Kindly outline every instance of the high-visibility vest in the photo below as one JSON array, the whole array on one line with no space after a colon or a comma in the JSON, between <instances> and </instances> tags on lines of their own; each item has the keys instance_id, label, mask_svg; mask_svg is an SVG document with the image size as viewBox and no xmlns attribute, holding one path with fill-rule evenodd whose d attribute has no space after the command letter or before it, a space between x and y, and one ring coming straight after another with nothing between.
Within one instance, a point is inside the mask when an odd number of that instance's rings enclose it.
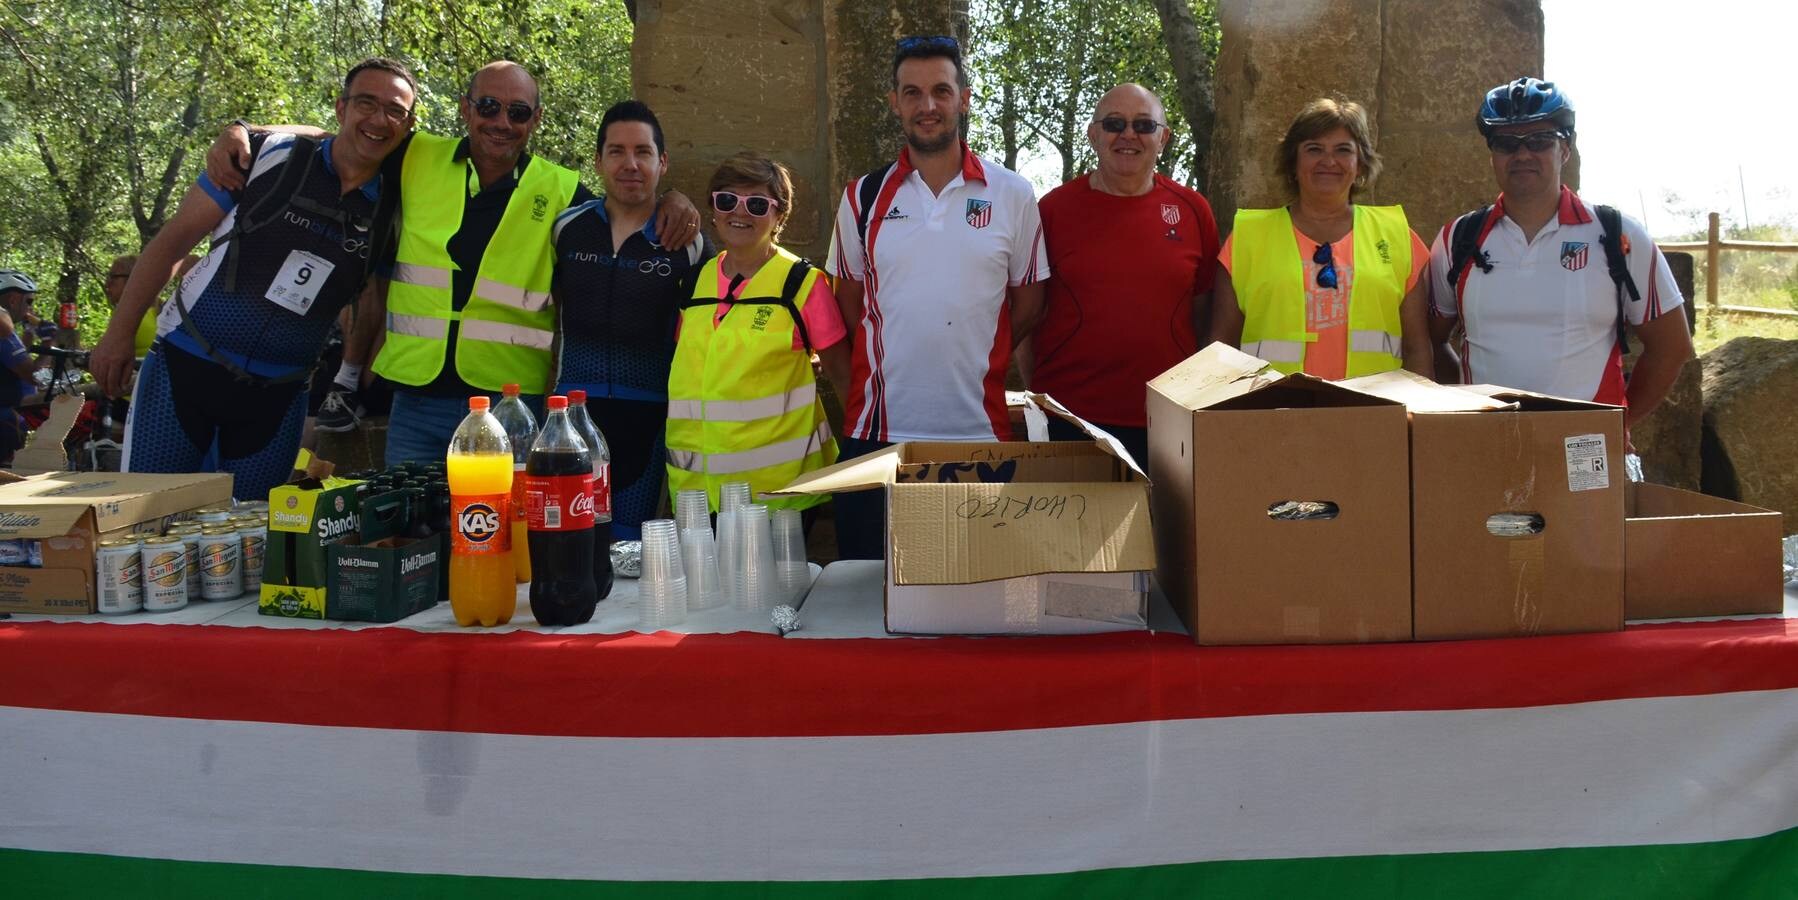
<instances>
[{"instance_id":1,"label":"high-visibility vest","mask_svg":"<svg viewBox=\"0 0 1798 900\"><path fill-rule=\"evenodd\" d=\"M682 313L681 329L671 369L666 437L668 482L671 497L686 489L706 489L711 509L717 511L722 483L748 481L752 496L783 487L799 475L834 463L837 454L808 354L793 347L797 318L821 273L811 270L783 305L783 289L797 257L777 246L775 255L745 284L727 314L714 328L718 291L718 258L709 260L700 272L691 298ZM810 508L827 500L823 495L756 499L772 508Z\"/></svg>"},{"instance_id":2,"label":"high-visibility vest","mask_svg":"<svg viewBox=\"0 0 1798 900\"><path fill-rule=\"evenodd\" d=\"M549 379L556 313L549 303L554 260L551 232L557 214L571 203L579 180L574 172L534 156L524 170L481 260L471 296L462 311L453 310L452 273L457 269L448 252L448 242L460 230L467 193L467 164L453 158L459 141L419 132L411 138L401 170L402 227L388 293L386 339L372 369L388 380L414 386L428 384L443 371L450 322L460 321L455 358L458 375L471 385L492 392L516 382L525 394L544 394Z\"/></svg>"},{"instance_id":3,"label":"high-visibility vest","mask_svg":"<svg viewBox=\"0 0 1798 900\"><path fill-rule=\"evenodd\" d=\"M1319 336L1307 330L1306 266L1300 255L1290 213L1285 208L1238 210L1234 224L1231 279L1245 320L1240 347L1287 374L1303 370L1306 347ZM1401 206L1353 206L1353 277L1348 304L1348 345L1346 378L1393 370L1402 367L1400 307L1411 272L1412 235Z\"/></svg>"}]
</instances>

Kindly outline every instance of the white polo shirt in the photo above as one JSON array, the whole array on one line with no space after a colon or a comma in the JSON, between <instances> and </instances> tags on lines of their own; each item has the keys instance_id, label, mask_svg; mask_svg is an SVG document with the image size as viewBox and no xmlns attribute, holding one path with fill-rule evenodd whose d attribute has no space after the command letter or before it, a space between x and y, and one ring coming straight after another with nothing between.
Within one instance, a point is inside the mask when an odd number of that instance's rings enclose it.
<instances>
[{"instance_id":1,"label":"white polo shirt","mask_svg":"<svg viewBox=\"0 0 1798 900\"><path fill-rule=\"evenodd\" d=\"M847 185L838 213L826 272L863 283L863 315L851 328L852 382L844 403L849 436L875 441L948 440L997 440L1010 436L1003 380L1010 359L1011 333L1007 287L1041 282L1050 274L1034 192L1025 178L971 152L963 145L963 169L937 195L930 192L903 149L881 186L868 219L865 246L857 231L861 177Z\"/></svg>"},{"instance_id":2,"label":"white polo shirt","mask_svg":"<svg viewBox=\"0 0 1798 900\"><path fill-rule=\"evenodd\" d=\"M1493 268L1489 273L1472 264L1466 276L1451 284L1449 248L1456 219L1438 232L1431 253L1431 305L1434 316L1461 317L1454 342L1461 357L1463 382L1497 384L1563 397L1625 405L1625 390L1617 332L1617 286L1610 276L1600 240L1602 229L1589 205L1563 186L1558 214L1531 240L1504 212L1503 195L1491 209L1480 233L1480 244ZM1641 296L1637 302L1624 295L1627 322L1638 326L1684 303L1665 258L1639 223L1624 215L1622 241L1629 271Z\"/></svg>"}]
</instances>

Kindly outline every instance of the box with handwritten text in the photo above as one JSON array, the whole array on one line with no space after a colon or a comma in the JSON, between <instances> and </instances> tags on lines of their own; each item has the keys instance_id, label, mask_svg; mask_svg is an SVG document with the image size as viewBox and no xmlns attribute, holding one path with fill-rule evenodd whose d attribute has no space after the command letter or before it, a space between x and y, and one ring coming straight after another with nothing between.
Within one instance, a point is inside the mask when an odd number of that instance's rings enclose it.
<instances>
[{"instance_id":1,"label":"box with handwritten text","mask_svg":"<svg viewBox=\"0 0 1798 900\"><path fill-rule=\"evenodd\" d=\"M816 494L876 489L888 492L885 616L888 632L920 634L1072 634L1146 629L1147 580L1155 562L1146 478L1121 445L1042 395L1031 395L1030 407L1068 420L1085 430L1092 440L970 443L909 442L802 476L777 494Z\"/></svg>"}]
</instances>

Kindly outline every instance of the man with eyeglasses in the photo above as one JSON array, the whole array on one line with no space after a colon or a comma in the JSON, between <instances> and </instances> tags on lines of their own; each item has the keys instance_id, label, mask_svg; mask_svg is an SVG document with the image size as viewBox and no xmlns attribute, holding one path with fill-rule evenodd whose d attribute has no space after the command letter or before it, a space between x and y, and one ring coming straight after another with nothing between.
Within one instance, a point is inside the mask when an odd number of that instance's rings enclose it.
<instances>
[{"instance_id":1,"label":"man with eyeglasses","mask_svg":"<svg viewBox=\"0 0 1798 900\"><path fill-rule=\"evenodd\" d=\"M1019 175L972 153L959 132L972 98L958 41L948 35L902 38L895 48L889 104L906 138L898 160L851 182L843 192L827 263L844 323L851 329L852 362L840 456L846 460L903 440L986 441L1009 439L1010 429L1003 384L1014 347L1034 330L1040 318L1048 264L1033 187ZM885 495L875 491L836 495L834 516L842 558L884 558Z\"/></svg>"},{"instance_id":2,"label":"man with eyeglasses","mask_svg":"<svg viewBox=\"0 0 1798 900\"><path fill-rule=\"evenodd\" d=\"M1140 464L1146 465L1147 439L1144 384L1199 349L1197 335L1205 330L1219 240L1213 212L1203 195L1158 173L1156 164L1170 137L1161 100L1138 84L1121 84L1102 96L1085 131L1097 161L1096 169L1051 191L1039 202L1050 267L1044 321L1030 341L1034 365L1027 381L1031 389L1048 393L1083 418L1100 425L1122 442ZM1085 439L1073 425L1052 417L1049 436L1059 440Z\"/></svg>"},{"instance_id":3,"label":"man with eyeglasses","mask_svg":"<svg viewBox=\"0 0 1798 900\"><path fill-rule=\"evenodd\" d=\"M250 140L248 173L234 172L231 187L207 173L184 196L179 209L140 253L104 335L91 356L90 367L105 394L120 397L130 377L137 327L191 249L210 234L212 250L185 278L158 316L157 340L144 360L133 395L122 468L129 472L198 472L211 461L234 476L236 498L258 498L285 481L292 469L307 405L306 382L322 351L331 324L368 281L374 244L389 227L394 203L381 165L409 130L417 85L406 67L392 60L371 57L349 70L335 105L339 133L318 140L286 134L257 134Z\"/></svg>"},{"instance_id":4,"label":"man with eyeglasses","mask_svg":"<svg viewBox=\"0 0 1798 900\"><path fill-rule=\"evenodd\" d=\"M610 466L614 540L638 540L641 522L655 517L663 485L669 374L675 348L675 321L703 262L713 254L705 240L693 240L682 251L665 248L656 229L657 188L669 165L663 130L653 111L639 100L624 100L603 114L596 139L594 165L604 184L604 196L567 209L556 218L554 237L557 256L554 289L561 339L554 382L556 393L585 390L589 414L603 430L612 456Z\"/></svg>"},{"instance_id":5,"label":"man with eyeglasses","mask_svg":"<svg viewBox=\"0 0 1798 900\"><path fill-rule=\"evenodd\" d=\"M548 389L556 318L549 295L555 260L551 237L556 214L593 198L575 173L525 150L544 113L538 86L528 71L513 61L495 61L472 74L459 106L467 136L453 139L416 131L390 158L388 168L399 188L400 226L392 275L385 296L375 290L358 310L335 383L346 391L319 408L318 429L343 432L354 428L362 412L355 389L377 336L383 343L370 369L396 387L386 441L386 462L441 459L473 393L497 396L506 383L517 383L533 404ZM682 247L697 234L698 211L684 197L671 193L664 201L662 231ZM229 129L208 157L209 172L234 151ZM310 131L302 126L278 126L283 130Z\"/></svg>"},{"instance_id":6,"label":"man with eyeglasses","mask_svg":"<svg viewBox=\"0 0 1798 900\"><path fill-rule=\"evenodd\" d=\"M1463 215L1443 228L1433 243L1431 265L1431 326L1440 381L1492 383L1558 396L1627 406L1626 423L1638 421L1662 401L1693 352L1680 293L1665 258L1639 223L1608 208L1589 204L1561 183L1562 167L1571 158L1576 119L1572 100L1554 83L1525 77L1488 91L1475 121L1489 148L1500 195L1493 206ZM1627 382L1622 368L1626 329L1633 329L1644 348Z\"/></svg>"}]
</instances>

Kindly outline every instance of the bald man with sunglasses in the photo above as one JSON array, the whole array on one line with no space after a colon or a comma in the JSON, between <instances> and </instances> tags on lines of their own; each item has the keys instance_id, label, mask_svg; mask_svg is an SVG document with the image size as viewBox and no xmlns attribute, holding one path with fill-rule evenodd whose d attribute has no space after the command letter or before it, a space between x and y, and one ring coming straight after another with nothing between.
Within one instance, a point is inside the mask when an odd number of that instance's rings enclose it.
<instances>
[{"instance_id":1,"label":"bald man with sunglasses","mask_svg":"<svg viewBox=\"0 0 1798 900\"><path fill-rule=\"evenodd\" d=\"M475 71L458 106L467 134L458 140L416 131L387 160L399 190L400 228L382 259L392 264L384 292L376 289L363 298L335 384L345 392L319 409L320 430L351 430L362 413L355 394L377 335L384 336L371 370L396 386L385 451L387 463L441 458L472 394L497 395L506 383L518 383L529 399L545 393L550 380L556 321L550 298L555 259L552 235L557 213L594 199L572 171L527 152L526 147L544 112L538 86L527 70L513 62L496 61ZM684 247L698 236L698 213L689 200L672 192L663 199L656 227L673 249ZM208 155L208 171L231 170L243 135L229 127ZM279 126L279 130L306 133L305 127Z\"/></svg>"}]
</instances>

